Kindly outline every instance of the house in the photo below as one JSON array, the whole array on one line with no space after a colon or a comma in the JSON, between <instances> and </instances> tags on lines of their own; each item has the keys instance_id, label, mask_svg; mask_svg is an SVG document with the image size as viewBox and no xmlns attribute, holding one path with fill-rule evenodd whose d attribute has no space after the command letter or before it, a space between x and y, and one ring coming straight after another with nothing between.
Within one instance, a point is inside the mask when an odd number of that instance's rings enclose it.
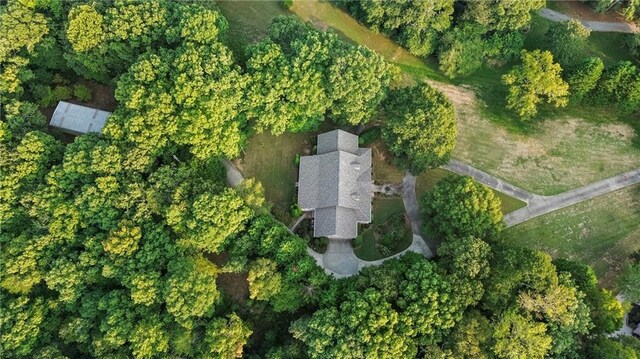
<instances>
[{"instance_id":1,"label":"house","mask_svg":"<svg viewBox=\"0 0 640 359\"><path fill-rule=\"evenodd\" d=\"M372 178L371 173L372 156L370 148L358 148L358 136L339 130L335 130L317 136L317 155L300 157L298 189L298 205L304 211L313 213L314 223L314 237L327 237L331 239L348 239L357 237L358 223L371 223Z\"/></svg>"},{"instance_id":2,"label":"house","mask_svg":"<svg viewBox=\"0 0 640 359\"><path fill-rule=\"evenodd\" d=\"M83 134L89 132L100 132L104 126L111 113L106 111L62 101L60 101L57 106L53 114L50 122L50 126L60 129L61 131L73 134Z\"/></svg>"}]
</instances>

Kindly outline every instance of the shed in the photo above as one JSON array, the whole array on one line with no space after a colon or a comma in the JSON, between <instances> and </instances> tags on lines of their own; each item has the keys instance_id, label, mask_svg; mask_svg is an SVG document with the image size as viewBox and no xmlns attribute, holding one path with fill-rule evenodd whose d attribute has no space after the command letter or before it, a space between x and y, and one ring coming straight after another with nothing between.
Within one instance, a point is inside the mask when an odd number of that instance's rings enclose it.
<instances>
[{"instance_id":1,"label":"shed","mask_svg":"<svg viewBox=\"0 0 640 359\"><path fill-rule=\"evenodd\" d=\"M64 101L60 101L57 106L53 114L50 122L50 126L57 128L65 132L73 134L83 134L89 132L100 132L104 126L111 112L101 110L85 106L75 104Z\"/></svg>"}]
</instances>

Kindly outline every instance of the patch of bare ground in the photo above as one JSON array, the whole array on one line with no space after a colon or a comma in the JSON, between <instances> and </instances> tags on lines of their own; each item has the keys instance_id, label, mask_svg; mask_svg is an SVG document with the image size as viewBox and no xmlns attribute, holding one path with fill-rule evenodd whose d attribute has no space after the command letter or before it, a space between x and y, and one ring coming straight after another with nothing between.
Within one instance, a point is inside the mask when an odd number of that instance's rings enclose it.
<instances>
[{"instance_id":1,"label":"patch of bare ground","mask_svg":"<svg viewBox=\"0 0 640 359\"><path fill-rule=\"evenodd\" d=\"M239 305L244 305L249 297L249 288L247 280L247 272L242 272L238 273L234 272L226 272L226 271L218 274L216 278L216 286L221 292L235 303ZM229 255L225 252L215 254L209 253L205 256L213 263L220 268L224 267L228 260Z\"/></svg>"}]
</instances>

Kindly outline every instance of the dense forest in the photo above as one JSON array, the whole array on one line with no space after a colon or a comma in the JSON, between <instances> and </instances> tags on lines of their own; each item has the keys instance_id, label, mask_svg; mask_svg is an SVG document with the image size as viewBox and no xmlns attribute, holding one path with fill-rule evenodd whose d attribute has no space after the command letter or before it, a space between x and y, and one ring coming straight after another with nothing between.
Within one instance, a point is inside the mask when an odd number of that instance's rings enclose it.
<instances>
[{"instance_id":1,"label":"dense forest","mask_svg":"<svg viewBox=\"0 0 640 359\"><path fill-rule=\"evenodd\" d=\"M410 88L391 88L398 70L370 50L341 41L335 33L320 31L290 16L274 19L268 37L246 49L246 61L240 63L225 44L228 25L212 1L86 1L36 0L10 1L0 8L0 89L2 106L0 128L0 355L4 358L305 358L545 358L640 358L639 341L609 337L622 323L623 307L608 290L600 288L593 270L586 265L501 243L502 219L499 200L487 188L466 177L446 179L422 199L426 229L443 240L434 260L413 253L364 270L357 276L338 280L326 274L307 253L305 240L293 234L270 214L260 183L248 180L236 189L227 187L221 159L237 158L252 132L269 131L273 133L315 131L326 118L337 126L357 126L384 114L394 118L382 128L382 136L401 165L416 173L446 162L455 144L456 127L450 102L426 83ZM47 127L46 109L61 99L87 101L93 96L86 82L114 86L117 106L101 134L92 133L70 138ZM512 14L488 14L481 37L496 42L519 42L516 31L526 25L529 6ZM440 16L428 16L432 31L400 34L411 50L424 55L436 48L431 32L439 34L450 27L449 15L455 10L447 0L436 2ZM518 85L529 61L545 61L544 53L523 54L523 69L515 69L506 82ZM250 293L247 299L234 297L230 281L246 281ZM497 56L517 56L497 46ZM463 27L452 35L468 36ZM625 66L603 71L630 71ZM593 60L587 68L603 69ZM637 278L629 277L630 293Z\"/></svg>"}]
</instances>

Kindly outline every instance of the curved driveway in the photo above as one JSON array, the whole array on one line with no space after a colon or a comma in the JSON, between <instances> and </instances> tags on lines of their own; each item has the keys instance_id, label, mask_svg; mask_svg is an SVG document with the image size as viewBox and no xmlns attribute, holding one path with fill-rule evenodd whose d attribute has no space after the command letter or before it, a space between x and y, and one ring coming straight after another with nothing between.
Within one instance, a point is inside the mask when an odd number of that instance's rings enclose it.
<instances>
[{"instance_id":1,"label":"curved driveway","mask_svg":"<svg viewBox=\"0 0 640 359\"><path fill-rule=\"evenodd\" d=\"M553 196L543 196L531 193L478 169L456 160L452 159L449 163L441 167L457 174L473 177L477 181L527 203L527 206L505 215L504 220L507 226L512 226L544 214L629 186L640 183L640 169L633 170L607 179ZM326 272L339 278L355 275L364 267L382 264L384 261L401 256L408 251L420 253L429 258L433 257L438 243L423 240L420 234L421 224L420 213L415 189L416 177L407 172L403 178L403 201L406 212L410 220L413 234L413 240L411 245L403 251L390 257L375 261L364 261L355 256L350 240L331 240L326 252L322 254L318 253L307 247L307 251ZM242 173L229 161L225 160L223 162L227 170L227 181L230 186L237 187L243 180Z\"/></svg>"}]
</instances>

